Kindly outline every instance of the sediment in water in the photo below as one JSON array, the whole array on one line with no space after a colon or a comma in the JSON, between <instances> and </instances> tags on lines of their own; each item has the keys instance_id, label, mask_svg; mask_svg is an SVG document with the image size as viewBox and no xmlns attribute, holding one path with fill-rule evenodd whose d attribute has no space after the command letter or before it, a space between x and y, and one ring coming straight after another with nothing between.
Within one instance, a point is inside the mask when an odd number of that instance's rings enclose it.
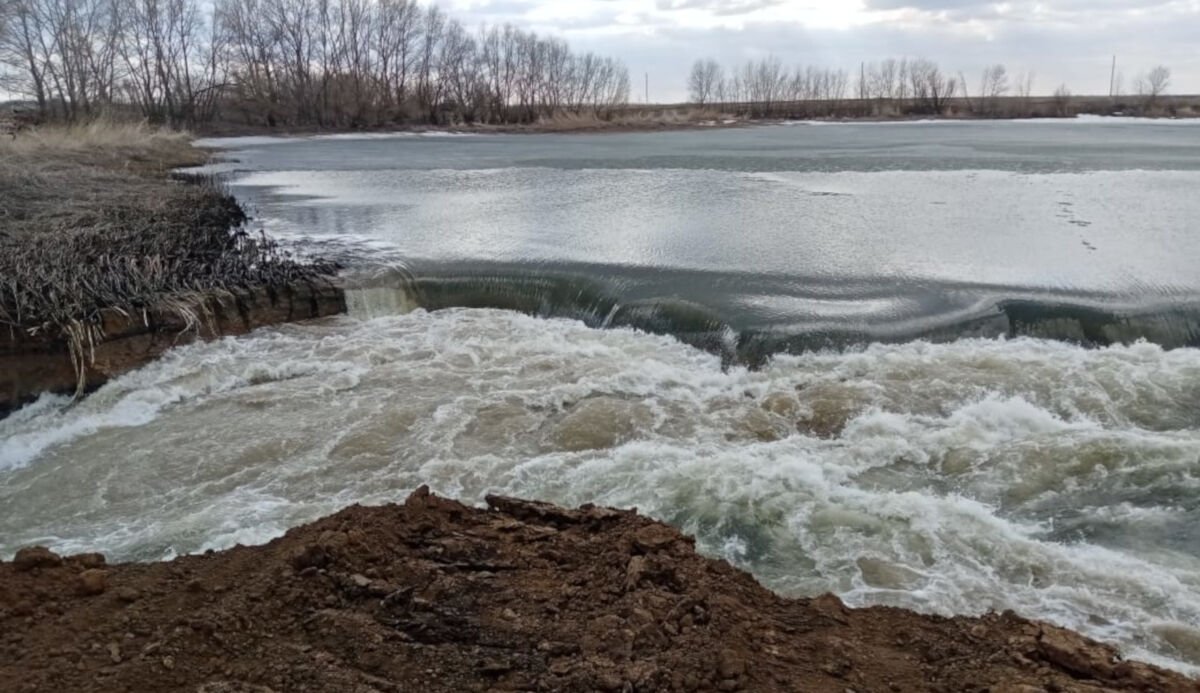
<instances>
[{"instance_id":1,"label":"sediment in water","mask_svg":"<svg viewBox=\"0 0 1200 693\"><path fill-rule=\"evenodd\" d=\"M97 554L61 558L44 549L25 549L0 567L0 690L401 691L411 690L688 691L1198 691L1197 682L1149 665L1120 660L1113 649L1060 628L1006 614L946 619L891 608L847 609L835 596L795 600L778 597L726 563L696 555L691 538L634 512L585 506L576 510L508 498L489 497L486 511L434 496L422 486L401 505L354 507L292 531L267 545L180 558L164 563L109 565Z\"/></svg>"}]
</instances>

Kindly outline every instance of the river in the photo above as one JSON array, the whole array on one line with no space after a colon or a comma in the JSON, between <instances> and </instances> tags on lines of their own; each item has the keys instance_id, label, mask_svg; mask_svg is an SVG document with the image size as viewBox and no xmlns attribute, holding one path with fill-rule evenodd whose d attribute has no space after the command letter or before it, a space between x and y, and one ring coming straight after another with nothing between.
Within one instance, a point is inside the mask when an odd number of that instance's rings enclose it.
<instances>
[{"instance_id":1,"label":"river","mask_svg":"<svg viewBox=\"0 0 1200 693\"><path fill-rule=\"evenodd\" d=\"M1009 608L1119 644L1128 655L1200 675L1200 256L1200 123L1112 121L826 124L603 135L380 135L220 140L230 161L214 166L264 229L298 252L344 264L352 314L184 348L110 383L75 407L48 396L0 422L0 557L32 542L67 551L102 550L115 560L148 560L263 540L349 504L395 502L420 483L471 502L492 491L559 502L633 506L695 534L703 552L726 558L785 595L836 592L853 605L888 604L948 615Z\"/></svg>"}]
</instances>

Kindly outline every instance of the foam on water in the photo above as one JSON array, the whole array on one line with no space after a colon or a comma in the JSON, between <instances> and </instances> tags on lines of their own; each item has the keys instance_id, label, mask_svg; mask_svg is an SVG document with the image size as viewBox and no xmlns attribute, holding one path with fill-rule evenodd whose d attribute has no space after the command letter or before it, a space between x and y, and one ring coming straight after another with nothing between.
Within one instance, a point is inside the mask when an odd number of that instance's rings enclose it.
<instances>
[{"instance_id":1,"label":"foam on water","mask_svg":"<svg viewBox=\"0 0 1200 693\"><path fill-rule=\"evenodd\" d=\"M343 317L175 350L161 361L114 381L74 408L49 397L0 422L0 556L35 541L63 551L103 550L114 560L151 559L263 540L353 502L395 502L421 482L470 502L494 491L572 504L592 502L635 507L695 534L703 551L731 559L783 594L809 595L832 589L855 605L888 604L945 614L1010 608L1118 643L1131 655L1200 674L1196 623L1200 623L1200 389L1200 351L1142 344L1096 350L1031 339L906 344L777 357L760 371L722 367L719 358L664 337L490 310L415 311L370 319Z\"/></svg>"},{"instance_id":2,"label":"foam on water","mask_svg":"<svg viewBox=\"0 0 1200 693\"><path fill-rule=\"evenodd\" d=\"M159 361L123 377L73 407L64 396L45 395L7 419L0 420L0 472L21 469L49 448L92 435L105 430L144 426L154 421L165 407L263 382L279 382L295 378L339 375L352 378L358 367L353 363L310 361L299 358L251 364L234 372L221 372L221 366L238 357L247 344L233 339L226 339L227 352L207 353L201 363L191 361L192 352L183 348L170 352ZM196 368L213 368L215 377L195 372Z\"/></svg>"}]
</instances>

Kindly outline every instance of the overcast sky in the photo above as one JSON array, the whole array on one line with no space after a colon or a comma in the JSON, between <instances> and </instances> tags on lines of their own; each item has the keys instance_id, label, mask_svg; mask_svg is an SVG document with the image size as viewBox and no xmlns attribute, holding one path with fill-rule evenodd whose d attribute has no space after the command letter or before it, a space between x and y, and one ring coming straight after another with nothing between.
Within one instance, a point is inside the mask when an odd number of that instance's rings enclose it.
<instances>
[{"instance_id":1,"label":"overcast sky","mask_svg":"<svg viewBox=\"0 0 1200 693\"><path fill-rule=\"evenodd\" d=\"M790 65L801 63L858 70L860 62L904 56L933 58L952 72L963 71L974 93L984 66L1001 61L1014 74L1027 69L1036 71L1035 92L1048 93L1064 82L1077 94L1107 94L1112 55L1116 53L1128 92L1137 73L1161 63L1173 69L1170 93L1200 93L1200 0L1061 0L994 2L975 0L443 0L442 4L467 24L509 22L569 39L573 46L623 58L633 74L635 100L642 101L644 73L649 73L651 102L683 100L687 70L696 58L712 57L727 65L774 54Z\"/></svg>"}]
</instances>

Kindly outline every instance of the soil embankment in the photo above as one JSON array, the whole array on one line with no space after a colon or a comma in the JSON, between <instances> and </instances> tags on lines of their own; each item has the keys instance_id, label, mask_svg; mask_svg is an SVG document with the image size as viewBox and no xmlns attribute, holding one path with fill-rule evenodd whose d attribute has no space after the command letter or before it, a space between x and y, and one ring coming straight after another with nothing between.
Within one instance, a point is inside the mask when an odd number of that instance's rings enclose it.
<instances>
[{"instance_id":1,"label":"soil embankment","mask_svg":"<svg viewBox=\"0 0 1200 693\"><path fill-rule=\"evenodd\" d=\"M1198 683L1151 666L1121 661L1112 649L1062 629L1009 615L946 619L886 608L849 610L832 595L807 601L781 598L726 563L697 556L690 538L633 512L587 507L578 510L494 497L488 510L470 508L419 489L402 505L350 509L292 531L270 544L149 564L107 565L99 554L61 558L43 549L25 549L0 569L0 689L7 691L503 691L1006 691L1198 691Z\"/></svg>"},{"instance_id":2,"label":"soil embankment","mask_svg":"<svg viewBox=\"0 0 1200 693\"><path fill-rule=\"evenodd\" d=\"M336 286L321 283L276 287L260 287L243 291L215 291L189 299L186 303L152 306L135 314L115 309L102 309L96 324L100 337L76 364L66 339L52 333L30 335L16 330L0 335L0 416L44 392L73 393L81 386L84 391L94 390L112 378L149 363L171 348L195 341L245 334L260 327L321 317L346 312L345 293Z\"/></svg>"},{"instance_id":3,"label":"soil embankment","mask_svg":"<svg viewBox=\"0 0 1200 693\"><path fill-rule=\"evenodd\" d=\"M108 378L142 365L170 347L196 339L243 333L259 326L344 312L344 296L330 281L335 269L321 262L299 262L264 235L245 230L246 216L233 198L209 181L185 182L168 178L172 168L204 162L208 154L192 147L186 136L139 127L99 123L87 126L51 128L0 142L0 416L43 392L81 392L100 385Z\"/></svg>"}]
</instances>

